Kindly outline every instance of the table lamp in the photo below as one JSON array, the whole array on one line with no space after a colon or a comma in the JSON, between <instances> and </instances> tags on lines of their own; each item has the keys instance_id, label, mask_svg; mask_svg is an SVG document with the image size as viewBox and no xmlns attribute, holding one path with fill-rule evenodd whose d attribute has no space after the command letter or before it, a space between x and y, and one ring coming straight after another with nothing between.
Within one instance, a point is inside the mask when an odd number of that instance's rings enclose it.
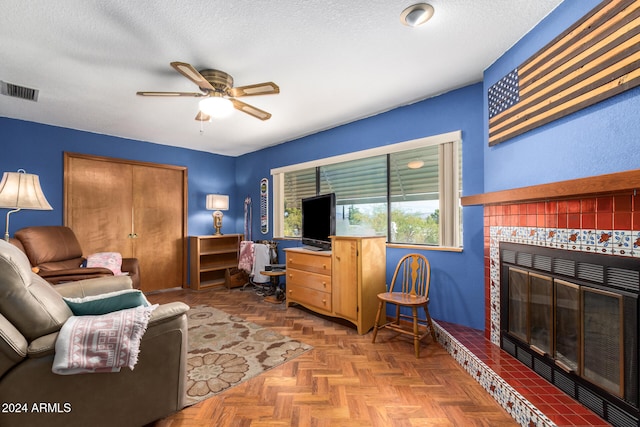
<instances>
[{"instance_id":1,"label":"table lamp","mask_svg":"<svg viewBox=\"0 0 640 427\"><path fill-rule=\"evenodd\" d=\"M214 210L212 215L213 219L213 225L215 229L215 235L222 235L221 231L223 215L222 210L228 210L229 206L229 195L210 194L206 196L206 210Z\"/></svg>"}]
</instances>

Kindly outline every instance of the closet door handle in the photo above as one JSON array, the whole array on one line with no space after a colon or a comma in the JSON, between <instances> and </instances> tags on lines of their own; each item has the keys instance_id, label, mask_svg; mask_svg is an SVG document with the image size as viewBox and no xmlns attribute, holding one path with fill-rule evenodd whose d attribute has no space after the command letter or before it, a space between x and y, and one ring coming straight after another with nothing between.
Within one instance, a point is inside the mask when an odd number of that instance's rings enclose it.
<instances>
[{"instance_id":1,"label":"closet door handle","mask_svg":"<svg viewBox=\"0 0 640 427\"><path fill-rule=\"evenodd\" d=\"M131 233L128 234L128 238L133 239L135 239L139 237L135 231L135 219L134 215L135 215L134 207L132 207L131 212Z\"/></svg>"},{"instance_id":2,"label":"closet door handle","mask_svg":"<svg viewBox=\"0 0 640 427\"><path fill-rule=\"evenodd\" d=\"M128 238L136 238L138 237L136 233L135 232L135 213L134 208L132 205L131 212L131 232L128 236Z\"/></svg>"}]
</instances>

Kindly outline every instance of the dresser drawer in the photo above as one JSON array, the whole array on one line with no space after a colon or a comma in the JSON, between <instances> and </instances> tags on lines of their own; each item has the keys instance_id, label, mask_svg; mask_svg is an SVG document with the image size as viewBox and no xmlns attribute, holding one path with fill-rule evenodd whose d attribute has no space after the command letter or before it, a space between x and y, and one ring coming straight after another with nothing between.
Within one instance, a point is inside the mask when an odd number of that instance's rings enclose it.
<instances>
[{"instance_id":1,"label":"dresser drawer","mask_svg":"<svg viewBox=\"0 0 640 427\"><path fill-rule=\"evenodd\" d=\"M315 254L298 253L296 252L290 251L286 253L286 262L287 270L292 269L302 270L331 276L331 256L319 256Z\"/></svg>"},{"instance_id":2,"label":"dresser drawer","mask_svg":"<svg viewBox=\"0 0 640 427\"><path fill-rule=\"evenodd\" d=\"M296 269L287 268L287 274L286 278L287 286L292 285L324 292L331 292L331 276L324 275Z\"/></svg>"},{"instance_id":3,"label":"dresser drawer","mask_svg":"<svg viewBox=\"0 0 640 427\"><path fill-rule=\"evenodd\" d=\"M307 306L311 306L326 312L331 312L332 308L331 299L331 293L324 292L294 284L287 283L286 294L287 292L287 306L294 302Z\"/></svg>"}]
</instances>

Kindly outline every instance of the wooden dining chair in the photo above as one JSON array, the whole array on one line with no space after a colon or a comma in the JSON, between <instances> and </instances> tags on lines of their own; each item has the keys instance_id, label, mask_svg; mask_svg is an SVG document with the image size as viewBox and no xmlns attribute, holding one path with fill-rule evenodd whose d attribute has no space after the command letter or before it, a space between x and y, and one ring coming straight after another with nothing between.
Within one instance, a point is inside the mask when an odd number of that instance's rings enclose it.
<instances>
[{"instance_id":1,"label":"wooden dining chair","mask_svg":"<svg viewBox=\"0 0 640 427\"><path fill-rule=\"evenodd\" d=\"M429 332L436 342L435 330L428 310L430 281L431 272L429 262L425 256L418 254L407 254L397 264L388 292L378 294L379 305L374 326L372 343L375 343L378 330L385 328L413 337L415 354L416 358L419 358L420 348L420 342ZM380 319L384 310L386 314L385 304L395 304L395 318L380 324ZM421 306L423 308L426 316L425 320L418 318L418 310ZM404 307L411 308L411 317L400 310ZM405 321L411 319L410 323ZM400 322L404 319L404 323Z\"/></svg>"}]
</instances>

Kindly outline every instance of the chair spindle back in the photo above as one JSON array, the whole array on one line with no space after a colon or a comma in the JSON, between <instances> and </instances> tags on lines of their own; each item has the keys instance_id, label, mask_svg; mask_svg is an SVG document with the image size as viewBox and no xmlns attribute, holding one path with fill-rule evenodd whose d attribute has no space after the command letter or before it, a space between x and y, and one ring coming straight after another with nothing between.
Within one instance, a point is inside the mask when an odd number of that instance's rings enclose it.
<instances>
[{"instance_id":1,"label":"chair spindle back","mask_svg":"<svg viewBox=\"0 0 640 427\"><path fill-rule=\"evenodd\" d=\"M423 255L417 254L408 254L403 257L398 264L391 283L390 291L399 292L396 289L396 284L400 285L399 291L412 297L423 296L428 297L430 278L430 265L428 260Z\"/></svg>"}]
</instances>

